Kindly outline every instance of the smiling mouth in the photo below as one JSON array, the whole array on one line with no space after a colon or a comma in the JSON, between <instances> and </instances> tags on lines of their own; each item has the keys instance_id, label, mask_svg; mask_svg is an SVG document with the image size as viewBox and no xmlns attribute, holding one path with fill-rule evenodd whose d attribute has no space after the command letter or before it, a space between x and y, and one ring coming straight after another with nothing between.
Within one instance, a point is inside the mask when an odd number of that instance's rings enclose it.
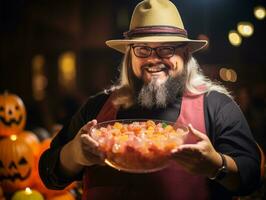
<instances>
[{"instance_id":1,"label":"smiling mouth","mask_svg":"<svg viewBox=\"0 0 266 200\"><path fill-rule=\"evenodd\" d=\"M169 67L164 64L160 64L158 65L147 65L143 67L145 68L143 68L146 72L151 73L155 73L164 72L168 73L169 69Z\"/></svg>"}]
</instances>

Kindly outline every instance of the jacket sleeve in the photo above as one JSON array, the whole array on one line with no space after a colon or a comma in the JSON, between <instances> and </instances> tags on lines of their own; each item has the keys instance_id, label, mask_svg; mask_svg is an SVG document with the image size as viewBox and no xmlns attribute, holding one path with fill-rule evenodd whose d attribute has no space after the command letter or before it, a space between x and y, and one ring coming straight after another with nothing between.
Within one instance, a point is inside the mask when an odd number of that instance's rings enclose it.
<instances>
[{"instance_id":1,"label":"jacket sleeve","mask_svg":"<svg viewBox=\"0 0 266 200\"><path fill-rule=\"evenodd\" d=\"M216 150L232 157L236 163L239 172L240 180L240 189L233 195L245 195L250 193L256 189L260 184L260 156L258 149L257 144L253 137L248 124L245 118L238 105L230 98L222 94L216 92L208 97L209 101L208 109L208 113L212 121L208 123L210 137L214 146Z\"/></svg>"},{"instance_id":2,"label":"jacket sleeve","mask_svg":"<svg viewBox=\"0 0 266 200\"><path fill-rule=\"evenodd\" d=\"M76 180L81 180L82 176L82 171L74 177L66 177L59 169L59 164L60 152L64 145L73 139L78 132L81 127L90 120L94 119L97 115L103 104L107 98L107 94L102 94L89 98L88 100L72 118L67 124L65 124L63 128L56 136L52 141L49 149L48 149L41 155L39 163L39 174L43 182L48 188L53 189L63 189L72 182Z\"/></svg>"}]
</instances>

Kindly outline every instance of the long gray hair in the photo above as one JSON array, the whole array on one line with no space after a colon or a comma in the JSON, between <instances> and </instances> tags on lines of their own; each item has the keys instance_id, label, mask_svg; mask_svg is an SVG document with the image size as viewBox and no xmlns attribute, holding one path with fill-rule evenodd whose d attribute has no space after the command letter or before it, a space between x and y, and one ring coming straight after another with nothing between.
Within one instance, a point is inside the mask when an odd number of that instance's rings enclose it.
<instances>
[{"instance_id":1,"label":"long gray hair","mask_svg":"<svg viewBox=\"0 0 266 200\"><path fill-rule=\"evenodd\" d=\"M209 79L203 74L201 69L198 63L195 58L191 55L189 55L185 62L185 68L187 71L187 78L185 86L185 90L190 92L194 94L199 94L208 93L212 91L216 91L224 94L232 98L230 92L222 85ZM112 90L116 90L118 95L115 101L114 100L115 105L123 105L124 107L128 107L132 105L132 99L130 96L130 91L132 90L133 84L129 76L132 72L131 68L131 62L130 47L128 47L123 58L120 69L120 75L117 85L112 86Z\"/></svg>"}]
</instances>

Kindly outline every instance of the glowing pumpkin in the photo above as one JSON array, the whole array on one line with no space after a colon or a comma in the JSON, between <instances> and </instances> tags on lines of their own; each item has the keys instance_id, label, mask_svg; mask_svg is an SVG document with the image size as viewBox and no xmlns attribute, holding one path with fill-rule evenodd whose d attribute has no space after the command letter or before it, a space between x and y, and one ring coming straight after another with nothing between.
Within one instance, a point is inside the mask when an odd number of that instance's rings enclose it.
<instances>
[{"instance_id":1,"label":"glowing pumpkin","mask_svg":"<svg viewBox=\"0 0 266 200\"><path fill-rule=\"evenodd\" d=\"M75 197L70 192L67 192L63 193L63 194L48 198L47 200L75 200Z\"/></svg>"},{"instance_id":2,"label":"glowing pumpkin","mask_svg":"<svg viewBox=\"0 0 266 200\"><path fill-rule=\"evenodd\" d=\"M39 140L37 136L32 132L30 131L24 130L19 133L18 137L23 139L31 148L35 157L38 157L40 152L40 145L41 145Z\"/></svg>"},{"instance_id":3,"label":"glowing pumpkin","mask_svg":"<svg viewBox=\"0 0 266 200\"><path fill-rule=\"evenodd\" d=\"M1 140L0 141L0 184L5 192L13 192L19 189L23 189L31 185L34 178L33 174L34 164L34 156L32 151L30 147L25 143L23 139L20 138L15 135L12 135Z\"/></svg>"},{"instance_id":4,"label":"glowing pumpkin","mask_svg":"<svg viewBox=\"0 0 266 200\"><path fill-rule=\"evenodd\" d=\"M26 112L24 104L20 97L14 94L10 94L6 92L4 94L0 95L0 136L9 136L13 134L15 134L19 132L24 128L26 120Z\"/></svg>"},{"instance_id":5,"label":"glowing pumpkin","mask_svg":"<svg viewBox=\"0 0 266 200\"><path fill-rule=\"evenodd\" d=\"M0 200L5 200L4 193L3 194L3 190L0 186Z\"/></svg>"},{"instance_id":6,"label":"glowing pumpkin","mask_svg":"<svg viewBox=\"0 0 266 200\"><path fill-rule=\"evenodd\" d=\"M38 157L36 161L37 162L35 166L34 172L34 176L35 178L33 182L32 188L33 188L39 191L47 198L53 197L55 196L59 196L64 194L69 190L75 187L76 187L76 183L74 182L67 187L63 190L53 190L46 188L46 187L43 183L39 175L38 167L38 163L41 155L44 151L50 147L50 144L52 139L51 138L47 138L49 139L45 139L42 143L41 141L40 148L40 152Z\"/></svg>"},{"instance_id":7,"label":"glowing pumpkin","mask_svg":"<svg viewBox=\"0 0 266 200\"><path fill-rule=\"evenodd\" d=\"M40 145L40 150L39 154L41 155L43 152L49 148L52 140L51 138L46 138L48 139L43 140Z\"/></svg>"}]
</instances>

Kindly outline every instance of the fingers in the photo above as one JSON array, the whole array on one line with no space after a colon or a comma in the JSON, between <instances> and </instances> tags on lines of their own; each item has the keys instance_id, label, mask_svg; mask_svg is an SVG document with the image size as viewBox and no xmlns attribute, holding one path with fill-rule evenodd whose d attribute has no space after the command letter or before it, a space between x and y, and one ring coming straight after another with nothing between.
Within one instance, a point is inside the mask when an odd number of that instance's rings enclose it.
<instances>
[{"instance_id":1,"label":"fingers","mask_svg":"<svg viewBox=\"0 0 266 200\"><path fill-rule=\"evenodd\" d=\"M97 120L95 119L93 120L92 120L88 122L87 121L87 125L86 123L82 128L82 130L86 131L90 131L91 127L92 127L97 124Z\"/></svg>"},{"instance_id":2,"label":"fingers","mask_svg":"<svg viewBox=\"0 0 266 200\"><path fill-rule=\"evenodd\" d=\"M92 145L98 147L99 145L92 137L87 134L81 134L81 140L84 144L88 145Z\"/></svg>"},{"instance_id":3,"label":"fingers","mask_svg":"<svg viewBox=\"0 0 266 200\"><path fill-rule=\"evenodd\" d=\"M88 146L88 147L93 149L98 147L99 146L98 142L97 142L90 136L90 132L92 127L97 124L97 120L93 119L95 120L90 121L81 128L80 133L81 131L80 136L81 142L83 145Z\"/></svg>"},{"instance_id":4,"label":"fingers","mask_svg":"<svg viewBox=\"0 0 266 200\"><path fill-rule=\"evenodd\" d=\"M207 138L206 134L203 133L193 128L193 127L190 123L188 126L191 133L195 135L197 137L203 140L205 140Z\"/></svg>"},{"instance_id":5,"label":"fingers","mask_svg":"<svg viewBox=\"0 0 266 200\"><path fill-rule=\"evenodd\" d=\"M178 147L178 148L172 150L172 153L186 152L193 152L198 151L202 148L201 147L202 142L200 140L200 142L193 144L182 144L179 146Z\"/></svg>"},{"instance_id":6,"label":"fingers","mask_svg":"<svg viewBox=\"0 0 266 200\"><path fill-rule=\"evenodd\" d=\"M97 124L97 120L93 119L95 120L92 120L88 122L87 121L87 125L86 123L80 130L80 133L78 134L83 135L87 134L87 136L90 132L92 127Z\"/></svg>"},{"instance_id":7,"label":"fingers","mask_svg":"<svg viewBox=\"0 0 266 200\"><path fill-rule=\"evenodd\" d=\"M86 155L92 159L93 157L92 155L98 156L97 157L102 159L104 158L104 154L99 150L99 144L92 138L88 135L87 134L83 134L82 136L81 134L81 143L83 151L85 154Z\"/></svg>"},{"instance_id":8,"label":"fingers","mask_svg":"<svg viewBox=\"0 0 266 200\"><path fill-rule=\"evenodd\" d=\"M176 150L176 151L180 151L178 152L183 151L198 151L200 147L200 144L198 143L194 144L183 144L179 146Z\"/></svg>"},{"instance_id":9,"label":"fingers","mask_svg":"<svg viewBox=\"0 0 266 200\"><path fill-rule=\"evenodd\" d=\"M76 159L78 163L82 165L89 166L96 164L102 164L104 159L105 155L102 154L100 150L99 145L91 136L90 134L91 130L92 127L97 124L97 120L92 120L88 122L79 130L79 131L77 135L75 137L73 141L74 147L73 145L74 151L76 151L78 155L74 158L72 159Z\"/></svg>"}]
</instances>

